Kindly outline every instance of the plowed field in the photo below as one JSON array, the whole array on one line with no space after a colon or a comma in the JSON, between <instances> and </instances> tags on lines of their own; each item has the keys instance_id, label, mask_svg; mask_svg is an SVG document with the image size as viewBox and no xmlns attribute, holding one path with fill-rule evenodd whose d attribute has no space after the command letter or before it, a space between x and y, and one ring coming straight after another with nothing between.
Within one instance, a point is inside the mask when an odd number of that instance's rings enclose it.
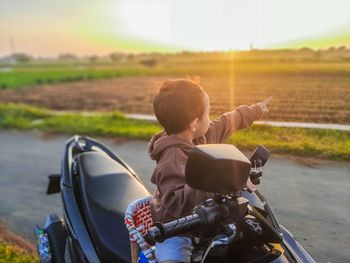
<instances>
[{"instance_id":1,"label":"plowed field","mask_svg":"<svg viewBox=\"0 0 350 263\"><path fill-rule=\"evenodd\" d=\"M350 124L350 76L343 74L285 74L281 75L275 74L270 75L258 74L246 74L233 77L202 76L202 85L209 95L211 100L212 111L213 115L222 113L242 104L252 104L269 96L273 96L270 107L270 112L266 119L281 121L294 121L326 123L339 123ZM152 114L152 100L161 82L167 79L179 78L184 76L139 76L111 79L59 84L45 85L29 89L11 90L0 90L0 102L19 102L46 107L54 110L101 111L118 110L129 113L139 113Z\"/></svg>"}]
</instances>

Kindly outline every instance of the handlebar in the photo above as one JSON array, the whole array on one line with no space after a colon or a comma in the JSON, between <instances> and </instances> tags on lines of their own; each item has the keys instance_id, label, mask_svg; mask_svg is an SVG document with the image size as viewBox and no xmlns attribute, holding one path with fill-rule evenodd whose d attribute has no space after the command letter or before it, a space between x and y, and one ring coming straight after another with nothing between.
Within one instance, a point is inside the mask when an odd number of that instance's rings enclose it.
<instances>
[{"instance_id":1,"label":"handlebar","mask_svg":"<svg viewBox=\"0 0 350 263\"><path fill-rule=\"evenodd\" d=\"M193 214L162 224L163 223L156 223L155 226L150 229L145 237L145 238L150 244L154 244L156 242L161 242L166 239L170 237L174 236L188 232L192 230L201 224L202 224L202 221L198 214L194 212Z\"/></svg>"},{"instance_id":2,"label":"handlebar","mask_svg":"<svg viewBox=\"0 0 350 263\"><path fill-rule=\"evenodd\" d=\"M213 227L215 228L221 222L223 222L223 219L227 218L231 221L235 218L241 218L247 214L247 208L248 200L242 197L235 198L233 201L227 201L225 197L220 197L220 200L216 201L209 199L205 201L200 205L194 208L192 214L166 223L155 223L154 227L147 232L145 238L150 244L154 244L156 242L161 242L170 237L194 231L199 226L205 226L202 232L205 232Z\"/></svg>"}]
</instances>

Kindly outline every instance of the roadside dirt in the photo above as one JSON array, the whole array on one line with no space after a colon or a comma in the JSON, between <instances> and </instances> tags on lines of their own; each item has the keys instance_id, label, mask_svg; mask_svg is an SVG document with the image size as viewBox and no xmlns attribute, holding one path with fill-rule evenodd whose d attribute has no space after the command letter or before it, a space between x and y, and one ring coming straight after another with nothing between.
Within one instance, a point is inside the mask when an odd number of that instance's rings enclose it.
<instances>
[{"instance_id":1,"label":"roadside dirt","mask_svg":"<svg viewBox=\"0 0 350 263\"><path fill-rule=\"evenodd\" d=\"M0 241L14 246L20 250L22 250L29 253L33 255L36 254L36 250L35 246L23 238L19 236L8 230L4 224L0 222Z\"/></svg>"}]
</instances>

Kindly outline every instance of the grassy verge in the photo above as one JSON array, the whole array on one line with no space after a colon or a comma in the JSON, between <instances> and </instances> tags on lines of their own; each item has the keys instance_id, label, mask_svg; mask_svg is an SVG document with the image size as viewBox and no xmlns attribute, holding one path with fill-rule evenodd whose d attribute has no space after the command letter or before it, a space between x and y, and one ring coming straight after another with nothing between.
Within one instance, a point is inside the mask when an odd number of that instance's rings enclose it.
<instances>
[{"instance_id":1,"label":"grassy verge","mask_svg":"<svg viewBox=\"0 0 350 263\"><path fill-rule=\"evenodd\" d=\"M23 263L39 262L39 258L38 258L35 246L21 237L12 232L0 221L0 263L6 262Z\"/></svg>"},{"instance_id":2,"label":"grassy verge","mask_svg":"<svg viewBox=\"0 0 350 263\"><path fill-rule=\"evenodd\" d=\"M67 134L74 134L76 133L94 136L114 136L139 139L148 139L155 133L159 132L160 128L157 124L149 122L125 118L123 114L118 112L114 112L107 114L98 114L91 116L82 116L78 114L69 114L57 115L47 110L26 105L12 104L4 104L0 103L0 127L5 129L12 128L23 130L36 129L46 132L62 133Z\"/></svg>"},{"instance_id":3,"label":"grassy verge","mask_svg":"<svg viewBox=\"0 0 350 263\"><path fill-rule=\"evenodd\" d=\"M266 125L254 125L247 129L236 132L229 140L229 142L243 149L251 149L257 145L262 144L274 153L291 154L297 156L311 157L341 160L350 160L350 132L333 130L321 129L294 128L280 127L274 127Z\"/></svg>"},{"instance_id":4,"label":"grassy verge","mask_svg":"<svg viewBox=\"0 0 350 263\"><path fill-rule=\"evenodd\" d=\"M10 262L13 263L22 263L39 262L38 258L23 250L12 245L10 245L4 242L0 241L0 263L6 263Z\"/></svg>"},{"instance_id":5,"label":"grassy verge","mask_svg":"<svg viewBox=\"0 0 350 263\"><path fill-rule=\"evenodd\" d=\"M160 126L152 122L129 119L125 117L121 113L117 112L106 114L99 114L91 116L83 116L76 114L71 114L57 115L47 110L24 105L12 104L0 104L0 128L5 129L12 129L12 128L25 130L36 129L46 132L62 133L69 134L83 134L93 136L123 137L127 138L144 139L148 139L153 135L161 130ZM248 129L234 133L229 140L230 143L234 143L238 148L251 150L259 144L263 144L274 153L283 153L299 156L323 158L342 160L350 160L350 132L330 130L275 127L264 125L254 125Z\"/></svg>"}]
</instances>

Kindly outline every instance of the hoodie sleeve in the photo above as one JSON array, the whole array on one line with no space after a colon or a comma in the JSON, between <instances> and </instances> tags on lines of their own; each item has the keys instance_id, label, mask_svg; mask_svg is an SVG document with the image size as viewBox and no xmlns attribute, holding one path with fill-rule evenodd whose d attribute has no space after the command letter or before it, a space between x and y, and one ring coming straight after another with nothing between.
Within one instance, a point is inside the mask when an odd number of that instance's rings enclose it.
<instances>
[{"instance_id":1,"label":"hoodie sleeve","mask_svg":"<svg viewBox=\"0 0 350 263\"><path fill-rule=\"evenodd\" d=\"M157 187L161 194L161 205L167 214L174 218L178 218L182 216L190 214L192 210L195 206L208 199L208 198L212 198L214 194L198 190L192 188L186 183L185 174L185 166L174 163L170 163L158 170L158 176Z\"/></svg>"},{"instance_id":2,"label":"hoodie sleeve","mask_svg":"<svg viewBox=\"0 0 350 263\"><path fill-rule=\"evenodd\" d=\"M223 143L234 131L245 128L249 127L253 122L263 117L263 113L261 107L256 104L251 106L243 105L235 109L234 111L228 112L220 116L210 124L210 126L205 136L207 143Z\"/></svg>"},{"instance_id":3,"label":"hoodie sleeve","mask_svg":"<svg viewBox=\"0 0 350 263\"><path fill-rule=\"evenodd\" d=\"M179 183L177 186L173 185L174 187L165 192L162 197L161 202L166 211L170 216L174 218L178 218L182 216L190 214L193 208L202 202L208 199L213 197L213 194L194 189L189 186L185 183ZM178 176L174 174L166 178L174 184L174 178Z\"/></svg>"}]
</instances>

